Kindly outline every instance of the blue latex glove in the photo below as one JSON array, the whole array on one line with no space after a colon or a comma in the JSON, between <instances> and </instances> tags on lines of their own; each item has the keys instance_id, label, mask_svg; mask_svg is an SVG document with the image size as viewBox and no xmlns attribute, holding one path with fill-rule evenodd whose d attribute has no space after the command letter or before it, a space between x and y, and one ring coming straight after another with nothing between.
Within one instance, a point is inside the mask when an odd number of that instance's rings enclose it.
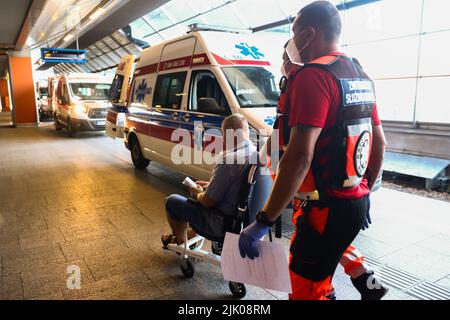
<instances>
[{"instance_id":1,"label":"blue latex glove","mask_svg":"<svg viewBox=\"0 0 450 320\"><path fill-rule=\"evenodd\" d=\"M257 222L254 222L248 226L243 230L241 231L239 239L239 248L242 259L246 256L253 260L254 258L259 256L258 250L256 246L256 242L262 238L269 231L269 227Z\"/></svg>"},{"instance_id":2,"label":"blue latex glove","mask_svg":"<svg viewBox=\"0 0 450 320\"><path fill-rule=\"evenodd\" d=\"M367 199L368 201L367 206L367 210L366 215L362 228L362 230L365 230L369 228L369 226L372 222L370 214L370 205L371 207L370 199L370 195Z\"/></svg>"}]
</instances>

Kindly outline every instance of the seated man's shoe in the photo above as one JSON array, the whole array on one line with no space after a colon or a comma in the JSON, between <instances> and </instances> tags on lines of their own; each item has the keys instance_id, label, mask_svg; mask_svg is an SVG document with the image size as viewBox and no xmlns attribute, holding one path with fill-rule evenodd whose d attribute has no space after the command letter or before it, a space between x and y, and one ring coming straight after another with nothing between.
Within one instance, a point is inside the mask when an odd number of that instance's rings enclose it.
<instances>
[{"instance_id":1,"label":"seated man's shoe","mask_svg":"<svg viewBox=\"0 0 450 320\"><path fill-rule=\"evenodd\" d=\"M361 300L381 300L381 298L385 296L388 291L388 288L384 287L380 281L375 277L373 271L370 271L358 277L351 280L354 286L358 291L361 295Z\"/></svg>"}]
</instances>

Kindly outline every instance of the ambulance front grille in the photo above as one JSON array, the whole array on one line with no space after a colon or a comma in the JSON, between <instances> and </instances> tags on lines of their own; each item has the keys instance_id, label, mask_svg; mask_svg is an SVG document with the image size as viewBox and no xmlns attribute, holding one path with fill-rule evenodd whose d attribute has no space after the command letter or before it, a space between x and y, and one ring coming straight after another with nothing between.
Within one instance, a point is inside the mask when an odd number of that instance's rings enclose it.
<instances>
[{"instance_id":1,"label":"ambulance front grille","mask_svg":"<svg viewBox=\"0 0 450 320\"><path fill-rule=\"evenodd\" d=\"M106 110L102 110L90 109L88 113L88 117L92 119L101 119L106 118Z\"/></svg>"},{"instance_id":2,"label":"ambulance front grille","mask_svg":"<svg viewBox=\"0 0 450 320\"><path fill-rule=\"evenodd\" d=\"M450 300L450 290L436 284L394 267L388 265L376 259L365 256L364 260L367 264L367 266L375 271L377 277L387 286L395 288L400 290L408 295L421 300ZM286 210L282 217L282 236L289 239L291 238L292 234L295 230L291 220L291 214Z\"/></svg>"}]
</instances>

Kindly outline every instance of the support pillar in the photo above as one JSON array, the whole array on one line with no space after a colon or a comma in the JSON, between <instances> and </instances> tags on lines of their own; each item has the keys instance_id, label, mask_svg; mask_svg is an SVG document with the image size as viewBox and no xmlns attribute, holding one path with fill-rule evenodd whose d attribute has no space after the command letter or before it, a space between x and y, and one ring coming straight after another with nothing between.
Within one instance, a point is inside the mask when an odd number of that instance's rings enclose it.
<instances>
[{"instance_id":1,"label":"support pillar","mask_svg":"<svg viewBox=\"0 0 450 320\"><path fill-rule=\"evenodd\" d=\"M9 67L11 90L11 102L13 110L13 120L15 125L33 124L37 124L38 122L34 82L33 78L31 57L21 54L15 54L13 53L9 55Z\"/></svg>"}]
</instances>

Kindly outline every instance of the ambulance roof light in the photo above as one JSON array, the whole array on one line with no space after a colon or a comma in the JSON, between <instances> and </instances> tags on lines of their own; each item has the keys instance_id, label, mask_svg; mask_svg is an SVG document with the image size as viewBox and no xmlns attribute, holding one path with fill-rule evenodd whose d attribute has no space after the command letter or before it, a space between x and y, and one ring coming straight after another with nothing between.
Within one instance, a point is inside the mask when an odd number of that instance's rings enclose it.
<instances>
[{"instance_id":1,"label":"ambulance roof light","mask_svg":"<svg viewBox=\"0 0 450 320\"><path fill-rule=\"evenodd\" d=\"M203 24L199 23L196 23L188 25L188 33L199 31L215 31L240 34L238 33L250 33L251 30L247 29L241 29L233 28L218 26Z\"/></svg>"}]
</instances>

